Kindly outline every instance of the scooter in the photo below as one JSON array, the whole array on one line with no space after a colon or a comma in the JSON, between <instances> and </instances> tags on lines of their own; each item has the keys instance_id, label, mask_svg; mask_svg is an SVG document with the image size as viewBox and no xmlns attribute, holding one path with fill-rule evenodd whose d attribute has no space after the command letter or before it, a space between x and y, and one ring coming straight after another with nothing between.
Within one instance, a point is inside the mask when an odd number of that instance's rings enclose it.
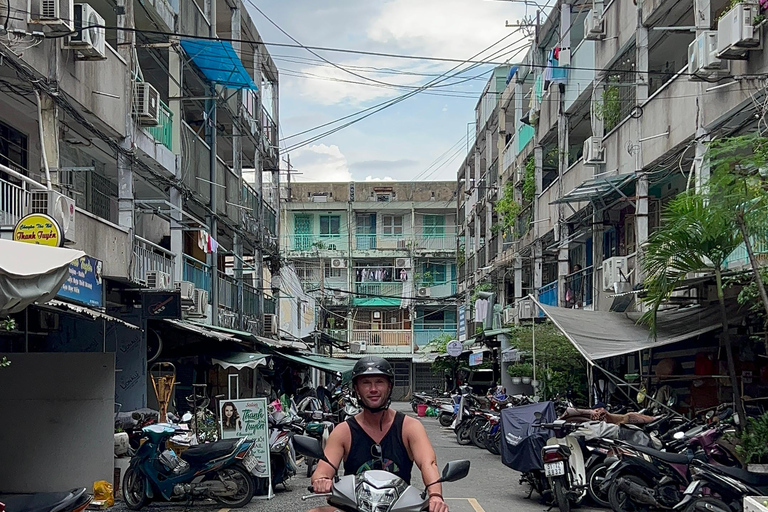
<instances>
[{"instance_id":1,"label":"scooter","mask_svg":"<svg viewBox=\"0 0 768 512\"><path fill-rule=\"evenodd\" d=\"M310 487L312 494L302 497L302 501L313 498L327 498L329 504L347 512L365 512L369 511L386 512L415 512L429 510L428 488L438 483L457 481L467 476L470 468L470 461L466 460L448 462L444 468L440 479L430 484L422 491L406 483L395 475L381 469L368 470L356 475L335 476L330 493L318 494ZM318 440L305 436L296 436L295 440L297 451L311 457L323 460L339 471L327 459ZM379 452L371 454L378 459L378 466L383 468L383 454L378 444Z\"/></svg>"},{"instance_id":2,"label":"scooter","mask_svg":"<svg viewBox=\"0 0 768 512\"><path fill-rule=\"evenodd\" d=\"M280 411L275 411L268 416L270 439L270 459L271 481L273 489L280 484L286 485L287 480L298 473L298 469L293 451L292 440L294 433L304 433L303 421L299 418L290 416Z\"/></svg>"},{"instance_id":3,"label":"scooter","mask_svg":"<svg viewBox=\"0 0 768 512\"><path fill-rule=\"evenodd\" d=\"M82 512L87 508L91 501L92 497L87 493L85 488L77 488L69 491L61 492L50 492L40 493L0 495L0 512Z\"/></svg>"},{"instance_id":4,"label":"scooter","mask_svg":"<svg viewBox=\"0 0 768 512\"><path fill-rule=\"evenodd\" d=\"M580 428L579 424L567 422L563 420L557 420L552 423L540 423L541 428L552 429L555 437L550 438L542 449L541 454L544 470L544 475L548 479L554 501L561 512L570 512L571 504L579 505L587 493L587 479L585 461L580 444L573 433Z\"/></svg>"},{"instance_id":5,"label":"scooter","mask_svg":"<svg viewBox=\"0 0 768 512\"><path fill-rule=\"evenodd\" d=\"M743 512L743 496L768 496L768 475L763 473L756 473L737 468L712 464L697 460L692 460L690 471L693 479L684 492L684 498L673 508L677 512Z\"/></svg>"},{"instance_id":6,"label":"scooter","mask_svg":"<svg viewBox=\"0 0 768 512\"><path fill-rule=\"evenodd\" d=\"M198 445L186 450L178 457L173 450L164 449L166 442L179 432L177 428L169 424L156 424L143 428L146 439L132 458L123 480L123 497L127 507L133 510L140 510L151 500L165 500L203 498L212 498L228 508L240 508L249 503L254 493L254 484L250 472L259 462L252 452L253 442L242 438L230 439Z\"/></svg>"}]
</instances>

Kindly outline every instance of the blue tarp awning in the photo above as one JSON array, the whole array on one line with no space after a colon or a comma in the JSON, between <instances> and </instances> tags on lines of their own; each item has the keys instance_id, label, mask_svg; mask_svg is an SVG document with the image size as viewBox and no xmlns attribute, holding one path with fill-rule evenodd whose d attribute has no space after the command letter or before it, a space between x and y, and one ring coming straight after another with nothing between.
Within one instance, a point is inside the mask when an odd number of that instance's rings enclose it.
<instances>
[{"instance_id":1,"label":"blue tarp awning","mask_svg":"<svg viewBox=\"0 0 768 512\"><path fill-rule=\"evenodd\" d=\"M181 38L181 45L184 50L209 81L232 89L259 89L248 74L240 59L229 41Z\"/></svg>"}]
</instances>

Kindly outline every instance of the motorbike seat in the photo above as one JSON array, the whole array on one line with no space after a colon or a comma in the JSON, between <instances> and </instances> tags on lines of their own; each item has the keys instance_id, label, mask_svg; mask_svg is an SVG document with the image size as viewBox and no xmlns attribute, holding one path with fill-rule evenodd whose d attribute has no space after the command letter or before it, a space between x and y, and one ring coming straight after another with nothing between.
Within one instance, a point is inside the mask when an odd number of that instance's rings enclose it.
<instances>
[{"instance_id":1,"label":"motorbike seat","mask_svg":"<svg viewBox=\"0 0 768 512\"><path fill-rule=\"evenodd\" d=\"M80 499L86 492L86 488L77 488L67 492L46 492L27 494L18 494L0 495L0 500L5 506L8 511L19 512L43 512L56 509L65 505L73 506L80 501Z\"/></svg>"},{"instance_id":2,"label":"motorbike seat","mask_svg":"<svg viewBox=\"0 0 768 512\"><path fill-rule=\"evenodd\" d=\"M231 453L240 440L239 438L221 440L211 443L202 444L189 448L180 454L180 458L191 464L199 464Z\"/></svg>"},{"instance_id":3,"label":"motorbike seat","mask_svg":"<svg viewBox=\"0 0 768 512\"><path fill-rule=\"evenodd\" d=\"M764 487L768 488L768 474L750 472L746 470L734 467L724 466L716 465L718 466L707 465L708 469L719 472L732 477L754 487Z\"/></svg>"},{"instance_id":4,"label":"motorbike seat","mask_svg":"<svg viewBox=\"0 0 768 512\"><path fill-rule=\"evenodd\" d=\"M633 449L637 451L659 459L672 464L689 464L691 459L688 455L666 452L643 446L637 445L633 445Z\"/></svg>"}]
</instances>

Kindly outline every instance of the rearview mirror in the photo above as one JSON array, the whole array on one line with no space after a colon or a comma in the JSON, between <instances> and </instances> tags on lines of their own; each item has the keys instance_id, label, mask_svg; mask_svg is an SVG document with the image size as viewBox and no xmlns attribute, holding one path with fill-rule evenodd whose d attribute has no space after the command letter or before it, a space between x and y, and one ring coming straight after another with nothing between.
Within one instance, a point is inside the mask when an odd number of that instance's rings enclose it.
<instances>
[{"instance_id":1,"label":"rearview mirror","mask_svg":"<svg viewBox=\"0 0 768 512\"><path fill-rule=\"evenodd\" d=\"M294 447L297 452L303 455L317 459L325 460L324 454L320 440L308 436L300 435L293 436Z\"/></svg>"},{"instance_id":2,"label":"rearview mirror","mask_svg":"<svg viewBox=\"0 0 768 512\"><path fill-rule=\"evenodd\" d=\"M447 463L443 470L442 474L441 481L446 482L453 482L464 478L468 475L470 467L470 460L459 460L457 461L451 461Z\"/></svg>"}]
</instances>

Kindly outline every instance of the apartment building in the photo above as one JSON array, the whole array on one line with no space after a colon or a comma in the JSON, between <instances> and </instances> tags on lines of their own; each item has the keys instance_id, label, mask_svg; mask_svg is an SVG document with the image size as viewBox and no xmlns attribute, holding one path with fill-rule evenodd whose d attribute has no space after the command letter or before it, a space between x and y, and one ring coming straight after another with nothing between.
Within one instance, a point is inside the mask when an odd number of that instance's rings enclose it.
<instances>
[{"instance_id":1,"label":"apartment building","mask_svg":"<svg viewBox=\"0 0 768 512\"><path fill-rule=\"evenodd\" d=\"M396 373L396 397L404 395L415 385L417 389L429 388L433 380L427 365L411 366L413 350L444 333L456 336L456 252L458 246L456 220L456 182L404 182L384 181L357 183L295 183L283 189L284 197L281 207L281 252L294 266L305 291L314 294L318 308L319 328L349 346L348 356L357 357L364 354L381 354L394 362Z\"/></svg>"},{"instance_id":2,"label":"apartment building","mask_svg":"<svg viewBox=\"0 0 768 512\"><path fill-rule=\"evenodd\" d=\"M70 369L69 400L78 422L86 418L93 426L66 432L72 454L60 456L83 461L83 473L41 475L26 473L26 467L4 479L9 488L33 490L24 481L66 487L112 474L112 402L118 402L128 411L153 404L148 358L176 362L178 395L191 394L193 382L205 382L206 375L188 358L205 357L210 347L199 342L230 339L212 332L216 328L229 328L277 338L276 308L269 276L279 270L278 239L278 72L241 0L202 3L191 0L116 1L11 0L3 5L0 29L0 236L12 239L17 222L30 212L48 214L63 232L66 246L84 250L97 274L93 283L80 282L95 292L88 303L65 297L54 306L32 306L16 320L22 334L8 332L0 342L0 352L60 352L57 367ZM183 320L162 320L163 305L148 310L141 301L147 290L181 290ZM61 439L58 423L45 420L47 431L31 440L22 436L12 450L40 444L40 438ZM58 382L32 378L36 384L25 387L40 396L56 396ZM29 354L14 361L19 366L31 358L33 368L45 368L44 354ZM111 371L94 371L94 353L104 353ZM81 409L97 402L107 407L103 425L97 411ZM23 458L6 450L4 458Z\"/></svg>"},{"instance_id":3,"label":"apartment building","mask_svg":"<svg viewBox=\"0 0 768 512\"><path fill-rule=\"evenodd\" d=\"M700 186L708 177L704 144L711 139L754 132L765 115L762 105L768 61L762 46L765 35L764 17L757 2L698 1L588 2L560 0L535 29L532 47L519 66L497 68L478 104L475 143L458 171L460 236L466 237L464 258L458 269L459 289L468 304L470 291L480 283L491 284L508 322L537 314L526 297L531 295L544 305L599 310L637 308L626 296L643 282L637 253L659 223L663 205L687 188ZM512 197L518 206L514 221L506 225L495 206L505 197ZM733 254L728 268L742 268L746 261L743 249ZM500 87L499 77L507 75L506 84Z\"/></svg>"}]
</instances>

